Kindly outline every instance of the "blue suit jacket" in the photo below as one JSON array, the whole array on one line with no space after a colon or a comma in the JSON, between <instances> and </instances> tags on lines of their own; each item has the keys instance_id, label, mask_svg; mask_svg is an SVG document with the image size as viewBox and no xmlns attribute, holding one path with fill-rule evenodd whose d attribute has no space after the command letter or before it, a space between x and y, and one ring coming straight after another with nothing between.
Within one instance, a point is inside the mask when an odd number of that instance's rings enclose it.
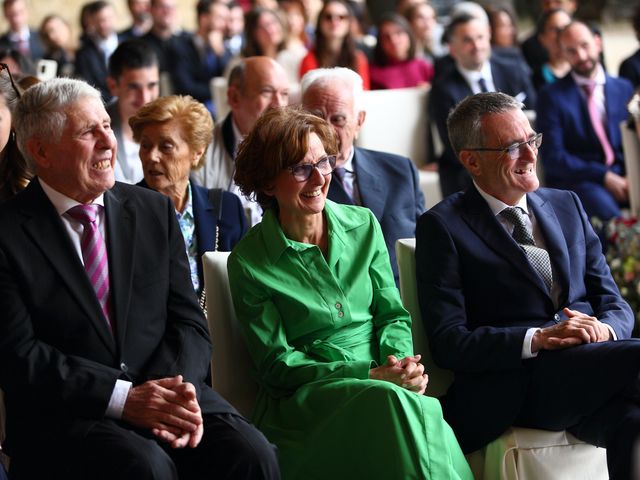
<instances>
[{"instance_id":1,"label":"blue suit jacket","mask_svg":"<svg viewBox=\"0 0 640 480\"><path fill-rule=\"evenodd\" d=\"M523 252L496 218L476 188L472 187L467 192L454 194L428 211L421 217L417 227L416 262L419 301L434 360L441 367L455 371L455 379L443 401L445 417L454 430L465 452L476 450L500 435L516 418L520 412L530 379L521 354L526 330L532 327L546 327L564 319L562 308L567 307L595 316L612 327L619 339L629 338L634 322L633 313L621 297L602 254L601 246L576 195L568 191L542 189L527 195L528 204L537 221L552 262L555 282L561 288L557 307ZM594 386L584 379L585 396Z\"/></svg>"},{"instance_id":2,"label":"blue suit jacket","mask_svg":"<svg viewBox=\"0 0 640 480\"><path fill-rule=\"evenodd\" d=\"M354 159L356 182L363 206L369 208L380 223L390 257L391 264L397 284L398 276L395 249L396 240L402 238L411 238L415 236L416 221L424 211L424 197L419 187L419 178L417 169L409 158L393 154L374 151L355 147ZM328 198L338 203L347 204L354 204L345 192L340 182L336 179L330 183Z\"/></svg>"},{"instance_id":3,"label":"blue suit jacket","mask_svg":"<svg viewBox=\"0 0 640 480\"><path fill-rule=\"evenodd\" d=\"M453 151L449 142L446 120L452 108L459 102L473 93L466 81L453 64L451 68L447 68L434 82L428 99L429 117L434 120L443 143L444 151L438 163L442 166L462 170L462 167ZM498 91L520 98L524 95L523 103L527 109L535 109L536 95L530 80L518 65L501 59L491 58L490 63L494 85Z\"/></svg>"},{"instance_id":4,"label":"blue suit jacket","mask_svg":"<svg viewBox=\"0 0 640 480\"><path fill-rule=\"evenodd\" d=\"M605 91L605 101L607 113L606 131L615 155L615 162L610 168L604 164L603 151L591 124L585 98L569 73L560 80L541 89L539 94L536 125L538 130L544 134L540 155L544 164L545 180L548 186L570 189L577 183L588 181L602 185L605 174L609 169L624 176L624 161L620 128L620 123L628 117L626 105L633 93L633 88L627 80L606 76Z\"/></svg>"}]
</instances>

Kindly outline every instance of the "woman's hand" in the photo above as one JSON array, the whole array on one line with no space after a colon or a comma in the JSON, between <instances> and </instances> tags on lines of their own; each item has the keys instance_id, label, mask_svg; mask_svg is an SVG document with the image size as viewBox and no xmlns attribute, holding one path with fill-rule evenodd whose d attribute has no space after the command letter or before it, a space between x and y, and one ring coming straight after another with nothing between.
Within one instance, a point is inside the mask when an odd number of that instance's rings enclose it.
<instances>
[{"instance_id":1,"label":"woman's hand","mask_svg":"<svg viewBox=\"0 0 640 480\"><path fill-rule=\"evenodd\" d=\"M426 389L428 381L428 375L424 374L424 366L418 362L422 357L419 355L405 357L399 360L394 355L389 355L385 364L370 370L369 377L390 382L419 394L423 394Z\"/></svg>"}]
</instances>

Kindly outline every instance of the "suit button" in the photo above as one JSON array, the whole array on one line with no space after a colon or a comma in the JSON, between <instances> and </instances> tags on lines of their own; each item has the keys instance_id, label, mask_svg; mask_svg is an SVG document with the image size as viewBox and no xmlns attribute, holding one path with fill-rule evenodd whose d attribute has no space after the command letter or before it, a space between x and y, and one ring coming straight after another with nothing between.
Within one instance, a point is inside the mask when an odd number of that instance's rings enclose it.
<instances>
[{"instance_id":1,"label":"suit button","mask_svg":"<svg viewBox=\"0 0 640 480\"><path fill-rule=\"evenodd\" d=\"M120 367L121 371L125 373L127 373L128 369L128 367L125 362L121 362Z\"/></svg>"}]
</instances>

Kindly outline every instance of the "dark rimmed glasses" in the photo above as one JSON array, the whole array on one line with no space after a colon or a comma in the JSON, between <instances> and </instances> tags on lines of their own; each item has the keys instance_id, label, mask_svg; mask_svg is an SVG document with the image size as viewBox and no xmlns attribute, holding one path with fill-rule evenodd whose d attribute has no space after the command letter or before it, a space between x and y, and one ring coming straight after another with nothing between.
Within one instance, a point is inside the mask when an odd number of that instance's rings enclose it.
<instances>
[{"instance_id":1,"label":"dark rimmed glasses","mask_svg":"<svg viewBox=\"0 0 640 480\"><path fill-rule=\"evenodd\" d=\"M508 154L512 161L516 161L521 157L522 149L526 146L537 152L541 145L543 135L542 133L538 133L524 142L516 143L504 148L465 148L462 150L475 151L488 151L501 152L501 154Z\"/></svg>"},{"instance_id":2,"label":"dark rimmed glasses","mask_svg":"<svg viewBox=\"0 0 640 480\"><path fill-rule=\"evenodd\" d=\"M5 70L7 71L11 85L15 92L18 98L22 97L21 96L20 90L15 83L10 70L9 66L5 63L0 63L0 73Z\"/></svg>"},{"instance_id":3,"label":"dark rimmed glasses","mask_svg":"<svg viewBox=\"0 0 640 480\"><path fill-rule=\"evenodd\" d=\"M291 173L296 181L301 182L305 181L309 179L314 169L316 169L324 176L325 176L333 172L336 162L336 155L328 155L313 163L298 164L293 166L288 167L288 169Z\"/></svg>"},{"instance_id":4,"label":"dark rimmed glasses","mask_svg":"<svg viewBox=\"0 0 640 480\"><path fill-rule=\"evenodd\" d=\"M326 13L322 14L322 19L326 21L330 22L334 20L344 21L349 18L349 14L339 14Z\"/></svg>"}]
</instances>

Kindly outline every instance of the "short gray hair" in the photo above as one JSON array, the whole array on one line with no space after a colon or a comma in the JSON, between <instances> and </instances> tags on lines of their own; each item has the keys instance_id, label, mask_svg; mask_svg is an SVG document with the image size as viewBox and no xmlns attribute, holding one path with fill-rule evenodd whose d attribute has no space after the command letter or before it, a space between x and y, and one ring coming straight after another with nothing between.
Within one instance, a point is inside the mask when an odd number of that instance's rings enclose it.
<instances>
[{"instance_id":1,"label":"short gray hair","mask_svg":"<svg viewBox=\"0 0 640 480\"><path fill-rule=\"evenodd\" d=\"M343 67L335 67L333 68L320 68L309 71L301 78L301 97L303 98L306 91L312 87L325 87L332 82L337 80L348 84L352 90L354 109L356 116L360 111L364 111L363 98L363 81L361 76L353 70Z\"/></svg>"},{"instance_id":2,"label":"short gray hair","mask_svg":"<svg viewBox=\"0 0 640 480\"><path fill-rule=\"evenodd\" d=\"M449 114L447 120L447 126L450 143L457 156L460 151L466 148L480 148L484 146L483 135L481 124L483 116L491 114L499 114L523 108L523 104L511 96L498 92L488 92L470 96L458 103Z\"/></svg>"},{"instance_id":3,"label":"short gray hair","mask_svg":"<svg viewBox=\"0 0 640 480\"><path fill-rule=\"evenodd\" d=\"M16 132L18 147L24 157L33 162L34 160L27 150L26 145L27 141L32 138L41 138L53 142L59 141L66 124L68 107L82 98L87 97L103 101L100 92L89 84L81 80L65 78L55 78L35 85L25 91L16 107L12 121Z\"/></svg>"}]
</instances>

